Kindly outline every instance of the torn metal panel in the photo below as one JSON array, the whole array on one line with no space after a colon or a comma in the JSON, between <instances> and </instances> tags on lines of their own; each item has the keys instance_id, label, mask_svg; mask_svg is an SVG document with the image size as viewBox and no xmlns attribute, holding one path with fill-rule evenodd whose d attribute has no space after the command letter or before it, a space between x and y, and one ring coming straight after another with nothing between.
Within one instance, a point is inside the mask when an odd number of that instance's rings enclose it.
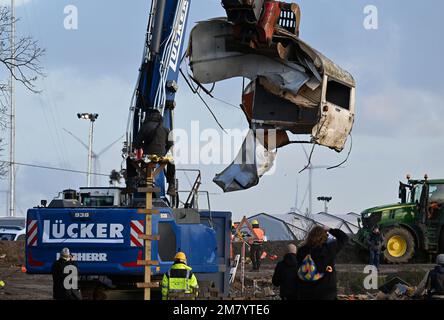
<instances>
[{"instance_id":1,"label":"torn metal panel","mask_svg":"<svg viewBox=\"0 0 444 320\"><path fill-rule=\"evenodd\" d=\"M316 67L324 74L338 80L351 87L356 87L356 83L353 77L350 73L339 66L333 62L328 58L317 50L313 48L293 34L289 32L283 28L278 27L276 30L276 35L287 37L294 41L302 51L308 55L313 62Z\"/></svg>"},{"instance_id":2,"label":"torn metal panel","mask_svg":"<svg viewBox=\"0 0 444 320\"><path fill-rule=\"evenodd\" d=\"M225 192L231 192L245 190L255 186L259 183L259 179L272 168L276 157L276 151L270 151L265 148L257 137L256 139L254 132L250 130L237 156L229 167L228 167L221 173L216 175L216 177L212 180Z\"/></svg>"},{"instance_id":3,"label":"torn metal panel","mask_svg":"<svg viewBox=\"0 0 444 320\"><path fill-rule=\"evenodd\" d=\"M307 90L303 87L299 88L298 94L294 94L293 92L279 86L275 82L270 80L270 78L258 77L256 81L259 84L266 90L272 94L287 100L297 106L293 106L295 107L317 108L318 107L322 92L322 88L318 86L315 90ZM276 112L276 110L273 111Z\"/></svg>"},{"instance_id":4,"label":"torn metal panel","mask_svg":"<svg viewBox=\"0 0 444 320\"><path fill-rule=\"evenodd\" d=\"M233 33L233 26L225 20L218 19L198 23L191 33L189 52L190 56L190 65L195 79L204 84L208 84L236 77L245 77L251 80L255 79L259 76L263 76L269 78L283 89L286 89L296 94L301 86L310 80L305 68L294 63L284 61L278 58L256 54L248 54L238 51L231 51L226 45Z\"/></svg>"},{"instance_id":5,"label":"torn metal panel","mask_svg":"<svg viewBox=\"0 0 444 320\"><path fill-rule=\"evenodd\" d=\"M323 104L321 111L321 118L318 124L313 128L312 135L316 143L330 147L339 152L343 150L347 138L351 132L354 123L355 89L347 86L325 76L326 78L325 83L327 84L324 89L323 96L324 97Z\"/></svg>"},{"instance_id":6,"label":"torn metal panel","mask_svg":"<svg viewBox=\"0 0 444 320\"><path fill-rule=\"evenodd\" d=\"M309 106L310 100L302 101L302 97L296 98L292 101L292 95L289 100L285 98L286 94L280 95L278 87L274 92L274 89L266 86L269 84L264 78L258 78L247 86L243 96L243 102L242 107L247 116L251 127L258 129L271 129L288 130L296 134L310 134L314 125L318 123L318 108L313 107L309 108L304 108L299 105ZM300 105L294 104L297 98Z\"/></svg>"},{"instance_id":7,"label":"torn metal panel","mask_svg":"<svg viewBox=\"0 0 444 320\"><path fill-rule=\"evenodd\" d=\"M351 74L343 69L301 40L293 33L279 26L276 28L272 43L267 47L254 47L236 40L233 36L233 25L223 19L200 22L192 31L189 50L190 64L194 77L202 83L211 83L235 77L246 77L253 81L248 90L252 92L250 126L254 128L279 129L288 130L297 134L311 134L315 143L340 151L344 148L345 143L354 123L355 103L355 82Z\"/></svg>"}]
</instances>

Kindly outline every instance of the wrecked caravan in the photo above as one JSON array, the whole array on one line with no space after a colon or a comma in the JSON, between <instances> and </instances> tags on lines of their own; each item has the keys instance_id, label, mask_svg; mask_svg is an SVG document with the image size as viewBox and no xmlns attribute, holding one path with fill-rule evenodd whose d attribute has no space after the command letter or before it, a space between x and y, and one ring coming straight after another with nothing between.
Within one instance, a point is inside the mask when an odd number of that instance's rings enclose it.
<instances>
[{"instance_id":1,"label":"wrecked caravan","mask_svg":"<svg viewBox=\"0 0 444 320\"><path fill-rule=\"evenodd\" d=\"M355 82L351 74L344 70L313 48L298 38L298 30L291 32L280 22L274 27L272 42L260 43L237 37L236 25L223 17L199 23L192 29L188 53L194 79L203 84L209 84L235 77L244 77L252 80L243 92L242 107L252 129L275 129L296 134L311 134L313 143L331 148L339 152L342 151L353 126L355 114ZM294 24L299 25L298 21Z\"/></svg>"}]
</instances>

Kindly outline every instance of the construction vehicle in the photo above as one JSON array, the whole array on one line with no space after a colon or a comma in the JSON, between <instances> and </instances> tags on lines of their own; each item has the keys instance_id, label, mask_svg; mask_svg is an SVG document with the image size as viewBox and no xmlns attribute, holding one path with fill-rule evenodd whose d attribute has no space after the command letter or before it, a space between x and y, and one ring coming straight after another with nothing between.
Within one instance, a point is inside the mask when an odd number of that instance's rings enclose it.
<instances>
[{"instance_id":1,"label":"construction vehicle","mask_svg":"<svg viewBox=\"0 0 444 320\"><path fill-rule=\"evenodd\" d=\"M19 241L25 239L26 229L26 224L24 218L16 218L6 217L4 218L0 218L0 241Z\"/></svg>"},{"instance_id":2,"label":"construction vehicle","mask_svg":"<svg viewBox=\"0 0 444 320\"><path fill-rule=\"evenodd\" d=\"M363 211L359 220L360 229L355 240L362 248L367 248L366 241L370 233L377 226L383 234L385 249L383 255L386 262L398 264L411 262L414 257L419 258L424 254L431 259L438 253L444 252L444 180L429 180L427 176L422 180L415 180L407 176L407 184L401 182L399 189L400 203L372 208Z\"/></svg>"},{"instance_id":3,"label":"construction vehicle","mask_svg":"<svg viewBox=\"0 0 444 320\"><path fill-rule=\"evenodd\" d=\"M179 205L178 197L167 199L165 192L165 176L161 171L154 184L159 188L153 196L153 208L159 212L152 216L152 229L149 233L160 237L151 243L151 257L145 257L144 241L138 236L145 233L145 217L139 210L145 208L146 193L131 187L84 188L63 191L58 198L29 210L27 214L26 265L28 274L50 274L52 265L62 248L68 247L79 264L80 288L91 298L113 298L117 292L136 290L136 283L143 282L145 267L137 263L143 260L157 261L158 265L150 267L153 282L161 279L171 266L176 252L182 251L187 254L189 264L198 278L201 285L214 287L223 295L228 295L230 263L229 257L231 212L213 212L210 207L199 210L198 195L203 193L199 189L201 176L199 171L195 171L197 176L193 187L183 205ZM127 167L144 161L135 160L135 155L131 145L143 122L146 112L153 107L163 112L165 127L172 131L177 82L191 0L152 0L143 58L131 107L124 151Z\"/></svg>"},{"instance_id":4,"label":"construction vehicle","mask_svg":"<svg viewBox=\"0 0 444 320\"><path fill-rule=\"evenodd\" d=\"M143 56L136 88L131 104L123 156L127 167L121 171L127 187L89 188L62 191L58 198L29 210L27 215L26 264L29 274L48 274L61 249L67 246L78 262L82 288L92 293L93 297L112 296L112 290L129 290L137 288L153 288L146 278L160 279L170 267L175 253L182 250L189 258L188 263L198 278L201 287L210 286L227 296L229 288L231 212L213 212L209 206L203 211L199 206L201 175L199 171L186 200L182 202L178 194L167 197L165 190L165 176L161 166L170 161L168 157L154 158L149 155L142 156L132 145L149 111L155 109L163 115L164 125L170 131L174 129L175 96L178 89L178 77L183 56L183 46L191 0L152 0ZM254 50L254 42L259 41L262 52L265 44L274 47L268 70L288 79L299 78L297 85L304 93L304 97L288 96L303 107L290 117L293 121L283 126L280 118L270 122L266 129L280 128L285 129L299 125L304 126L297 134L314 132L314 142L341 151L354 123L355 85L352 76L298 40L300 12L298 6L270 0L223 0L222 4L226 10L237 43L250 43L249 51ZM302 62L303 66L285 62L286 57ZM294 45L283 46L287 38L292 39ZM281 39L278 46L272 42L276 35ZM118 180L119 173L113 172L111 179ZM195 54L198 41L194 36L193 42ZM140 214L153 215L150 221ZM279 94L273 91L268 96ZM281 145L290 143L286 140Z\"/></svg>"}]
</instances>

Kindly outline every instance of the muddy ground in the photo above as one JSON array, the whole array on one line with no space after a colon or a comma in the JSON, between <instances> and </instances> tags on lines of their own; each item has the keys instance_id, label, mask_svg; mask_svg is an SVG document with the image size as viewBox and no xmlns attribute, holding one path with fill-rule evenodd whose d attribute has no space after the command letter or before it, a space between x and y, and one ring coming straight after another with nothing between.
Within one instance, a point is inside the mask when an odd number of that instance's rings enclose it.
<instances>
[{"instance_id":1,"label":"muddy ground","mask_svg":"<svg viewBox=\"0 0 444 320\"><path fill-rule=\"evenodd\" d=\"M31 275L26 274L24 268L25 260L24 241L16 242L0 241L0 281L4 281L4 286L0 288L0 300L43 300L52 298L52 280L51 276Z\"/></svg>"},{"instance_id":2,"label":"muddy ground","mask_svg":"<svg viewBox=\"0 0 444 320\"><path fill-rule=\"evenodd\" d=\"M17 266L0 266L0 279L5 282L5 286L0 289L0 300L43 300L52 299L52 280L51 276L33 275L29 275L22 272L21 267Z\"/></svg>"},{"instance_id":3,"label":"muddy ground","mask_svg":"<svg viewBox=\"0 0 444 320\"><path fill-rule=\"evenodd\" d=\"M52 299L52 278L48 275L30 275L24 272L24 243L0 241L0 279L5 285L0 288L0 300L33 300ZM251 272L251 265L247 264L245 268L245 279L246 291L241 295L240 266L237 273L236 281L232 287L233 296L251 298L254 291L260 299L278 299L278 290L272 286L271 279L276 262L271 261L266 259L260 272ZM339 258L337 267L339 294L349 295L354 294L365 294L369 293L363 288L363 279L367 275L363 273L365 264L358 258L352 248L347 248ZM380 284L396 276L415 286L419 283L427 270L431 269L431 265L419 264L411 265L382 265L379 277ZM280 258L285 252L285 243L268 243L264 249L271 255L276 255ZM255 283L257 288L252 290Z\"/></svg>"},{"instance_id":4,"label":"muddy ground","mask_svg":"<svg viewBox=\"0 0 444 320\"><path fill-rule=\"evenodd\" d=\"M0 265L21 265L25 264L25 245L24 241L10 242L12 241L0 241Z\"/></svg>"}]
</instances>

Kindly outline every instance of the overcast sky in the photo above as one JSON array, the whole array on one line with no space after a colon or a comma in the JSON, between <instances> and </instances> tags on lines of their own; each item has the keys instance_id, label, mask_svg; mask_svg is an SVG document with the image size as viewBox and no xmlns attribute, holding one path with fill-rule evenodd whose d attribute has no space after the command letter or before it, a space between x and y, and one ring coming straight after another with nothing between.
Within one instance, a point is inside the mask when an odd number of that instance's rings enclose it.
<instances>
[{"instance_id":1,"label":"overcast sky","mask_svg":"<svg viewBox=\"0 0 444 320\"><path fill-rule=\"evenodd\" d=\"M444 3L439 0L427 0L419 4L408 1L304 0L299 2L302 10L301 38L352 73L357 81L357 112L353 135L353 150L349 160L343 168L329 171L315 170L313 182L314 196L333 196L329 209L334 213L360 212L364 209L380 204L396 202L398 181L408 173L420 178L427 172L430 177L443 178L444 130L441 119L444 97L443 65L441 59L444 46L440 32ZM95 112L101 114L97 122L94 148L97 153L125 133L129 105L141 58L150 0L27 0L18 2L17 15L20 19L17 28L20 35L32 35L48 51L42 62L47 76L39 85L43 92L37 96L19 88L17 94L17 161L86 171L87 151L62 129L67 129L87 142L88 123L77 119L77 112ZM231 210L237 218L261 212L276 214L286 213L294 205L298 188L298 206L303 210L309 201L304 197L307 185L307 172L297 173L307 164L301 146L293 145L279 151L274 175L263 177L259 185L251 190L224 195L212 181L214 175L223 169L224 165L198 166L203 172L203 189L212 192L212 210ZM43 199L52 199L61 190L86 185L86 176L20 167L17 173L17 209L22 214ZM200 121L200 128L217 128L214 121L199 100L188 89L183 81L179 81L180 91L177 96L176 127L189 130L191 121ZM224 127L246 129L247 125L242 112L217 101L210 100L211 105ZM189 28L196 22L225 14L218 0L193 0ZM236 105L240 103L241 93L240 80L227 80L216 86L215 95ZM342 154L317 146L313 160L314 165L335 165L344 159L350 144ZM100 157L100 172L107 173L121 165L121 142ZM64 29L64 7L72 4L78 8L79 20L78 31ZM366 5L375 5L379 15L379 29L367 31L363 25ZM0 193L0 215L6 213L6 194ZM320 211L324 205L314 200L314 212ZM0 182L0 191L8 189L6 180ZM188 188L187 179L181 179L182 190ZM101 182L105 185L109 182L105 177ZM10 3L5 0L0 0L0 4Z\"/></svg>"}]
</instances>

